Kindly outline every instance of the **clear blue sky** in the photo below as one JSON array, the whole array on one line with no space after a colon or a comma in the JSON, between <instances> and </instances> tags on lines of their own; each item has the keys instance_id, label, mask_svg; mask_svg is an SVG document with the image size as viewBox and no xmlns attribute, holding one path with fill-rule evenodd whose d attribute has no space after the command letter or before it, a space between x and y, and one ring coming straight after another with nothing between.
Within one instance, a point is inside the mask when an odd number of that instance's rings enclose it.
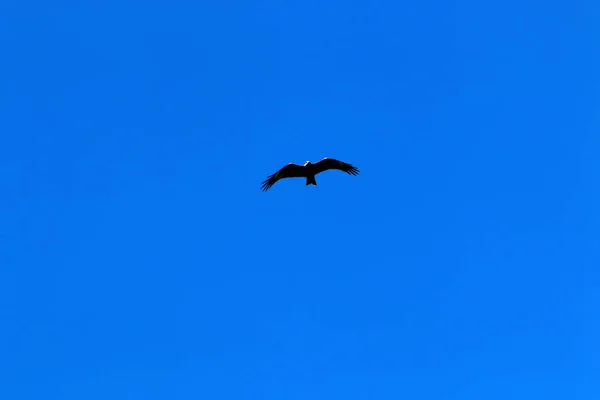
<instances>
[{"instance_id":1,"label":"clear blue sky","mask_svg":"<svg viewBox=\"0 0 600 400\"><path fill-rule=\"evenodd\" d=\"M593 1L384 1L138 2L114 1L7 2L0 7L0 133L0 399L144 399L450 399L463 400L600 399L600 186L600 46L600 5ZM318 176L319 187L305 187L302 180L281 181L265 194L259 188L265 177L289 162L315 161L327 156L354 163L362 172L356 177L333 171Z\"/></svg>"}]
</instances>

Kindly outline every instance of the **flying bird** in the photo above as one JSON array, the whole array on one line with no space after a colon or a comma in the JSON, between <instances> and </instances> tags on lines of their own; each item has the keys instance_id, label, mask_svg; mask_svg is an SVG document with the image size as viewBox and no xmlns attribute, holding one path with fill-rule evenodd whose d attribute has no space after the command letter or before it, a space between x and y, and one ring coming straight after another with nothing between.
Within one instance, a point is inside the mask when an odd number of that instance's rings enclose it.
<instances>
[{"instance_id":1,"label":"flying bird","mask_svg":"<svg viewBox=\"0 0 600 400\"><path fill-rule=\"evenodd\" d=\"M313 164L307 160L303 166L291 163L283 167L275 173L267 177L267 178L262 184L262 190L266 191L279 180L285 178L301 177L306 178L306 186L311 185L317 186L315 175L327 170L334 169L343 171L351 175L358 175L359 171L357 168L350 164L331 158L323 158L322 160Z\"/></svg>"}]
</instances>

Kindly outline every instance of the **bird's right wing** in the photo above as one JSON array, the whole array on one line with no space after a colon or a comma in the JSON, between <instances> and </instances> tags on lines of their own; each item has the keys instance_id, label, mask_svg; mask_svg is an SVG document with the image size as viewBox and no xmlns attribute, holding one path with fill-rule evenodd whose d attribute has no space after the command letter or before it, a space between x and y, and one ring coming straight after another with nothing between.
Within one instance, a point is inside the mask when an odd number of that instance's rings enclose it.
<instances>
[{"instance_id":1,"label":"bird's right wing","mask_svg":"<svg viewBox=\"0 0 600 400\"><path fill-rule=\"evenodd\" d=\"M279 180L284 178L299 177L306 177L306 171L304 167L291 163L279 169L276 173L275 173L267 177L267 178L262 184L262 190L265 191L267 190L274 184Z\"/></svg>"},{"instance_id":2,"label":"bird's right wing","mask_svg":"<svg viewBox=\"0 0 600 400\"><path fill-rule=\"evenodd\" d=\"M333 169L340 170L347 173L351 175L358 175L359 171L356 167L351 164L336 159L330 158L324 158L318 162L313 164L313 170L315 174L317 174L327 170Z\"/></svg>"}]
</instances>

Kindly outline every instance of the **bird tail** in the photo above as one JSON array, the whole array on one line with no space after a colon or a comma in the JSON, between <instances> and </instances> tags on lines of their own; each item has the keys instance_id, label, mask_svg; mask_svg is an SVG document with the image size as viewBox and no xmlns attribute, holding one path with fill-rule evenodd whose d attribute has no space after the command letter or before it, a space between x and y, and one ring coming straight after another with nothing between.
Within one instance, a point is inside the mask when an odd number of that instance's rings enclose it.
<instances>
[{"instance_id":1,"label":"bird tail","mask_svg":"<svg viewBox=\"0 0 600 400\"><path fill-rule=\"evenodd\" d=\"M306 179L306 186L313 185L317 186L317 183L314 175L312 176L308 176Z\"/></svg>"}]
</instances>

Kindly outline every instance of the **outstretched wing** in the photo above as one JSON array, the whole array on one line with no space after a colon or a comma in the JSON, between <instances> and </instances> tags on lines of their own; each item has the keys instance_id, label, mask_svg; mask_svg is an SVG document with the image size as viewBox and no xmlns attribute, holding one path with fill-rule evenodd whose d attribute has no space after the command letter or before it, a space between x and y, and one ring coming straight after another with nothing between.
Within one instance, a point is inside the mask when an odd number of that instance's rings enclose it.
<instances>
[{"instance_id":1,"label":"outstretched wing","mask_svg":"<svg viewBox=\"0 0 600 400\"><path fill-rule=\"evenodd\" d=\"M267 190L274 184L279 180L284 178L299 177L306 177L306 171L305 167L291 163L279 169L276 173L275 173L267 177L267 178L262 184L262 190L265 191Z\"/></svg>"},{"instance_id":2,"label":"outstretched wing","mask_svg":"<svg viewBox=\"0 0 600 400\"><path fill-rule=\"evenodd\" d=\"M329 158L325 158L320 161L312 165L313 170L315 174L331 169L341 170L342 171L352 175L358 175L359 171L357 168L350 164L335 159Z\"/></svg>"}]
</instances>

